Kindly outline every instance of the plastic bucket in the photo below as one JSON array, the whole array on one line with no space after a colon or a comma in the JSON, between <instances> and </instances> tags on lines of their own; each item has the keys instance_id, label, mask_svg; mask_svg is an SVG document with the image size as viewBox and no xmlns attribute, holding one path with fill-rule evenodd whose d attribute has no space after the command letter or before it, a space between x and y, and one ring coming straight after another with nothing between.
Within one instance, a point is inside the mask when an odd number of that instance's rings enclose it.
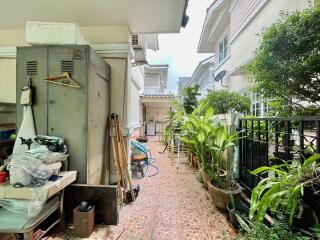
<instances>
[{"instance_id":1,"label":"plastic bucket","mask_svg":"<svg viewBox=\"0 0 320 240\"><path fill-rule=\"evenodd\" d=\"M0 183L5 183L6 181L7 176L7 172L0 172Z\"/></svg>"}]
</instances>

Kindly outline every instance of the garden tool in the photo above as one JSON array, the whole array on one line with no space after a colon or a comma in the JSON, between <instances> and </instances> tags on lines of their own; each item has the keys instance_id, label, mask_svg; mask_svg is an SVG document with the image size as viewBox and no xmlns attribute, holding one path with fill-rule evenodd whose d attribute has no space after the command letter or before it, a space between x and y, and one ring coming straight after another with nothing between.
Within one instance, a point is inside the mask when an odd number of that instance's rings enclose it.
<instances>
[{"instance_id":1,"label":"garden tool","mask_svg":"<svg viewBox=\"0 0 320 240\"><path fill-rule=\"evenodd\" d=\"M164 154L168 146L168 144L167 142L164 149L161 153L160 151L157 153L161 154Z\"/></svg>"},{"instance_id":2,"label":"garden tool","mask_svg":"<svg viewBox=\"0 0 320 240\"><path fill-rule=\"evenodd\" d=\"M128 158L125 146L121 129L120 124L120 120L118 115L114 113L112 113L110 117L112 121L113 120L115 128L115 141L116 139L115 149L118 155L120 163L119 164L120 169L124 170L125 171L121 173L123 174L124 173L127 179L131 193L131 195L134 202L135 200L135 195L133 190L133 186L131 181L131 177L128 169L128 165L127 160ZM113 137L112 135L112 139L114 140Z\"/></svg>"}]
</instances>

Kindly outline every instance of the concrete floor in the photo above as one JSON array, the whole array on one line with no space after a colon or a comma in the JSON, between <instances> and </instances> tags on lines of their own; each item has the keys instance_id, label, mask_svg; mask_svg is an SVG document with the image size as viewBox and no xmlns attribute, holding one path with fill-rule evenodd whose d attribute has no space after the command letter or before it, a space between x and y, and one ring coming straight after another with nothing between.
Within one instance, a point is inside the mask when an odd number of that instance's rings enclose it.
<instances>
[{"instance_id":1,"label":"concrete floor","mask_svg":"<svg viewBox=\"0 0 320 240\"><path fill-rule=\"evenodd\" d=\"M120 211L120 224L117 226L106 227L102 226L97 227L89 239L148 240L168 240L172 239L177 240L185 240L189 239L196 240L225 239L227 240L235 238L236 232L229 223L225 214L217 210L211 202L207 192L203 187L196 179L195 170L188 166L183 159L178 171L166 153L162 155L157 152L164 150L164 145L157 140L159 138L149 138L149 146L151 147L153 156L156 161L155 165L159 168L160 172L158 175L137 180L134 180L134 184L139 184L141 188L139 195L135 203L123 207ZM70 230L65 233L56 235L49 238L53 240L62 239L77 239L72 236L72 231ZM150 168L147 175L154 174L154 169Z\"/></svg>"}]
</instances>

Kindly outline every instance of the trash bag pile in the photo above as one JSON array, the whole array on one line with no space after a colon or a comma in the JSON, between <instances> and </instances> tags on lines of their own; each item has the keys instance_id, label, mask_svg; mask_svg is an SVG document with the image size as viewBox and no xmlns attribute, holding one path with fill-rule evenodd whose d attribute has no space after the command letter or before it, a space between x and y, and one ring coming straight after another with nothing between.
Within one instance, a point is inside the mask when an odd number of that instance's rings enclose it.
<instances>
[{"instance_id":1,"label":"trash bag pile","mask_svg":"<svg viewBox=\"0 0 320 240\"><path fill-rule=\"evenodd\" d=\"M50 178L55 177L57 165L60 171L61 163L62 162L66 161L68 157L67 150L64 139L59 137L38 135L31 139L21 139L21 144L27 144L30 149L21 154L22 153L12 155L8 167L10 178L10 184L17 188L22 188L26 186L33 187L29 190L33 193L29 200L9 199L0 199L0 206L18 214L30 217L36 216L42 209L47 199L47 189L41 188ZM19 141L20 139L15 140Z\"/></svg>"}]
</instances>

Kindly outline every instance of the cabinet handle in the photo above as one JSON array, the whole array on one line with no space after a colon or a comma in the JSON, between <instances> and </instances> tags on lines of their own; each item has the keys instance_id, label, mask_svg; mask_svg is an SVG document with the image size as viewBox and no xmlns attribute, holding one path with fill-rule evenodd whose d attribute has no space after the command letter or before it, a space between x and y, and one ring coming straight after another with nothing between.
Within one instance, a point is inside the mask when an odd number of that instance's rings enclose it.
<instances>
[{"instance_id":1,"label":"cabinet handle","mask_svg":"<svg viewBox=\"0 0 320 240\"><path fill-rule=\"evenodd\" d=\"M54 131L54 128L51 128L51 131Z\"/></svg>"}]
</instances>

